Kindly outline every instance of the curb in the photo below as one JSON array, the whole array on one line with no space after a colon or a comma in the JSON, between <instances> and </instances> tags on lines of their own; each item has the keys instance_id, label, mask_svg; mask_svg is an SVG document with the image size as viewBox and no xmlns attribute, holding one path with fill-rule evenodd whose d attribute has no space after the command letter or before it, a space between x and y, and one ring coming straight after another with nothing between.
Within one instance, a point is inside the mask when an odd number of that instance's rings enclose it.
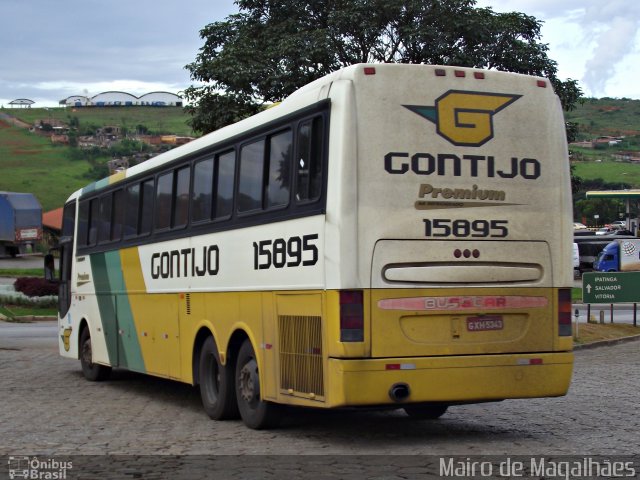
<instances>
[{"instance_id":1,"label":"curb","mask_svg":"<svg viewBox=\"0 0 640 480\"><path fill-rule=\"evenodd\" d=\"M634 336L621 337L621 338L606 340L598 341L584 344L576 345L574 343L573 349L574 351L579 350L596 348L604 346L611 346L624 343L640 340L640 335L632 335Z\"/></svg>"}]
</instances>

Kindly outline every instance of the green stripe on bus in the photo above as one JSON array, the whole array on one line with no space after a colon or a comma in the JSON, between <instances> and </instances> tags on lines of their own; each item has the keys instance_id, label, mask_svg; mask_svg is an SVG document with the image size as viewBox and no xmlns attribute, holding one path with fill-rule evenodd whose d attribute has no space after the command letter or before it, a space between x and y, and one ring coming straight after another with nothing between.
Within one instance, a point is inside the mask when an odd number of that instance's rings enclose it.
<instances>
[{"instance_id":1,"label":"green stripe on bus","mask_svg":"<svg viewBox=\"0 0 640 480\"><path fill-rule=\"evenodd\" d=\"M90 255L102 325L106 334L109 359L111 364L142 372L146 372L131 308L126 290L119 253L117 251Z\"/></svg>"}]
</instances>

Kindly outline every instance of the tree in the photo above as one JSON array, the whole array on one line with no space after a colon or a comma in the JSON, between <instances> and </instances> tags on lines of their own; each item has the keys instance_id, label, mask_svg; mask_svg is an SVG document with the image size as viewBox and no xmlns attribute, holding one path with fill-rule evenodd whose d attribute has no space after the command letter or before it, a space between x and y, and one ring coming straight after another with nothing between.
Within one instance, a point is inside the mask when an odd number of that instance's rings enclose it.
<instances>
[{"instance_id":1,"label":"tree","mask_svg":"<svg viewBox=\"0 0 640 480\"><path fill-rule=\"evenodd\" d=\"M194 130L206 133L257 112L264 104L281 100L302 86L339 68L361 62L388 62L451 65L501 70L549 77L565 108L570 110L582 94L575 80L560 81L557 77L557 63L547 56L548 45L540 43L541 22L531 16L516 12L497 13L488 8L475 8L474 0L238 0L239 13L231 15L223 21L208 24L199 33L205 42L194 62L186 66L193 81L202 83L188 87L183 94L190 103L187 109L192 115L190 124Z\"/></svg>"}]
</instances>

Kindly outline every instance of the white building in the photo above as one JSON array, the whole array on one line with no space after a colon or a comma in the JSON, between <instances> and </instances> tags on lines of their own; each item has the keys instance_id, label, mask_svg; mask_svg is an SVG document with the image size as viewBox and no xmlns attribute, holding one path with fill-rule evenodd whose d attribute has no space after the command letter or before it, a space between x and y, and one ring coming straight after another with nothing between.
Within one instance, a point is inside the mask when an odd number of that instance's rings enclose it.
<instances>
[{"instance_id":1,"label":"white building","mask_svg":"<svg viewBox=\"0 0 640 480\"><path fill-rule=\"evenodd\" d=\"M101 107L110 106L138 106L142 105L155 106L183 106L181 97L173 93L160 91L147 93L139 97L126 92L116 91L106 91L98 94L90 98L78 95L71 96L59 102L60 105L76 107L93 106Z\"/></svg>"}]
</instances>

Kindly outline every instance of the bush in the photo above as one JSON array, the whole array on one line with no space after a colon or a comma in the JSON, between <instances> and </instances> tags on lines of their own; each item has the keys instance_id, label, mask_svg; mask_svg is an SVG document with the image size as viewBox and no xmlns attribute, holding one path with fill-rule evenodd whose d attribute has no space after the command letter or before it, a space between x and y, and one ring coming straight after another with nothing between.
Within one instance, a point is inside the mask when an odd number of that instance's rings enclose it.
<instances>
[{"instance_id":1,"label":"bush","mask_svg":"<svg viewBox=\"0 0 640 480\"><path fill-rule=\"evenodd\" d=\"M14 287L17 292L20 292L29 297L39 297L57 295L58 291L58 283L41 278L33 277L20 277L14 283Z\"/></svg>"}]
</instances>

